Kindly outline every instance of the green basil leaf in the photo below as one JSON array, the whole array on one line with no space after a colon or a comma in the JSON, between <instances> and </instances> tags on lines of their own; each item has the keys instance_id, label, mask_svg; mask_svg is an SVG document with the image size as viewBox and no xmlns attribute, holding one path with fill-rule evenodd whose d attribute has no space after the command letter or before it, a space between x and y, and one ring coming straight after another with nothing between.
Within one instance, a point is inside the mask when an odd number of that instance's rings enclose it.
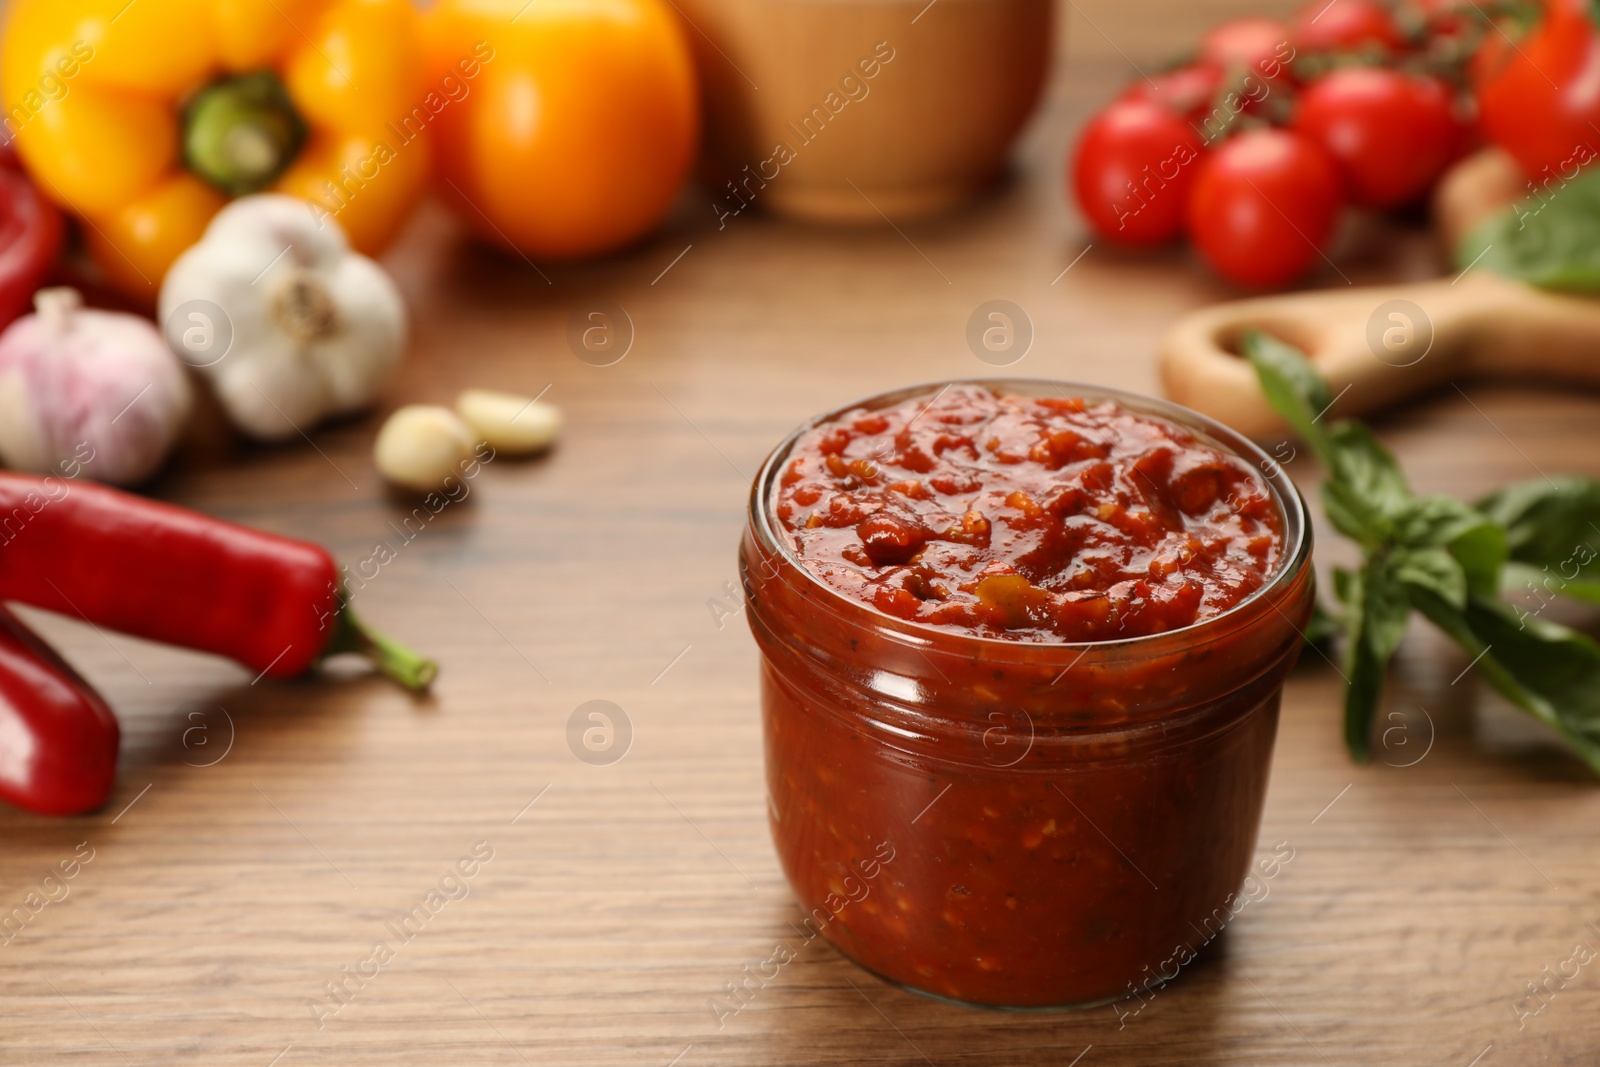
<instances>
[{"instance_id":1,"label":"green basil leaf","mask_svg":"<svg viewBox=\"0 0 1600 1067\"><path fill-rule=\"evenodd\" d=\"M1504 575L1507 591L1527 590L1542 597L1545 590L1592 603L1600 603L1600 512L1600 481L1576 476L1560 475L1510 485L1480 502L1479 508L1506 528L1511 560L1527 567Z\"/></svg>"},{"instance_id":2,"label":"green basil leaf","mask_svg":"<svg viewBox=\"0 0 1600 1067\"><path fill-rule=\"evenodd\" d=\"M1386 666L1385 662L1379 660L1366 642L1352 638L1347 642L1345 660L1346 687L1344 712L1345 740L1350 757L1359 763L1369 762L1371 757L1370 738L1380 699Z\"/></svg>"},{"instance_id":3,"label":"green basil leaf","mask_svg":"<svg viewBox=\"0 0 1600 1067\"><path fill-rule=\"evenodd\" d=\"M1445 547L1462 567L1470 590L1485 596L1493 596L1501 586L1502 576L1508 559L1507 538L1504 528L1491 520L1483 519L1478 524L1463 531Z\"/></svg>"},{"instance_id":4,"label":"green basil leaf","mask_svg":"<svg viewBox=\"0 0 1600 1067\"><path fill-rule=\"evenodd\" d=\"M1600 481L1572 475L1559 475L1551 478L1540 478L1508 486L1479 502L1479 511L1506 527L1511 559L1537 566L1558 566L1579 547L1600 543Z\"/></svg>"},{"instance_id":5,"label":"green basil leaf","mask_svg":"<svg viewBox=\"0 0 1600 1067\"><path fill-rule=\"evenodd\" d=\"M1547 602L1552 595L1560 595L1591 604L1600 604L1600 567L1587 567L1571 580L1549 567L1537 568L1527 564L1512 562L1504 569L1501 588L1507 594L1521 594L1532 600Z\"/></svg>"},{"instance_id":6,"label":"green basil leaf","mask_svg":"<svg viewBox=\"0 0 1600 1067\"><path fill-rule=\"evenodd\" d=\"M1380 555L1372 558L1351 579L1349 589L1348 637L1344 659L1346 679L1345 720L1346 743L1352 757L1361 763L1370 760L1370 737L1380 698L1386 668L1404 633L1411 608L1405 589L1395 577L1389 557Z\"/></svg>"},{"instance_id":7,"label":"green basil leaf","mask_svg":"<svg viewBox=\"0 0 1600 1067\"><path fill-rule=\"evenodd\" d=\"M1384 515L1396 518L1412 504L1413 497L1405 475L1392 455L1363 423L1345 420L1335 424L1328 433L1332 449L1331 475L1365 496L1371 506Z\"/></svg>"},{"instance_id":8,"label":"green basil leaf","mask_svg":"<svg viewBox=\"0 0 1600 1067\"><path fill-rule=\"evenodd\" d=\"M1600 541L1600 481L1573 475L1558 475L1551 478L1540 478L1510 485L1478 502L1477 510L1506 527L1513 559L1542 565L1570 551L1574 545Z\"/></svg>"},{"instance_id":9,"label":"green basil leaf","mask_svg":"<svg viewBox=\"0 0 1600 1067\"><path fill-rule=\"evenodd\" d=\"M1330 428L1327 435L1329 478L1322 488L1324 505L1330 520L1340 532L1374 549L1393 538L1396 521L1413 505L1413 497L1403 474L1392 455L1363 424L1342 420Z\"/></svg>"},{"instance_id":10,"label":"green basil leaf","mask_svg":"<svg viewBox=\"0 0 1600 1067\"><path fill-rule=\"evenodd\" d=\"M1414 547L1446 546L1464 572L1468 588L1490 595L1499 588L1508 553L1506 532L1499 524L1464 502L1443 494L1431 494L1415 500L1400 513L1394 524L1394 538L1399 544Z\"/></svg>"},{"instance_id":11,"label":"green basil leaf","mask_svg":"<svg viewBox=\"0 0 1600 1067\"><path fill-rule=\"evenodd\" d=\"M1469 655L1490 685L1515 704L1558 731L1596 773L1600 775L1600 646L1583 634L1537 618L1523 617L1503 602L1472 593L1463 610L1425 592L1413 591L1414 604Z\"/></svg>"},{"instance_id":12,"label":"green basil leaf","mask_svg":"<svg viewBox=\"0 0 1600 1067\"><path fill-rule=\"evenodd\" d=\"M1387 539L1387 531L1383 529L1383 518L1374 512L1360 495L1341 483L1330 480L1321 485L1321 497L1325 513L1336 530L1361 544L1370 551L1375 549Z\"/></svg>"},{"instance_id":13,"label":"green basil leaf","mask_svg":"<svg viewBox=\"0 0 1600 1067\"><path fill-rule=\"evenodd\" d=\"M1331 406L1333 398L1326 383L1299 350L1263 332L1251 330L1241 338L1241 350L1252 365L1263 393L1269 404L1313 450L1326 466L1331 466L1325 433L1317 420Z\"/></svg>"},{"instance_id":14,"label":"green basil leaf","mask_svg":"<svg viewBox=\"0 0 1600 1067\"><path fill-rule=\"evenodd\" d=\"M1332 576L1335 595L1341 603L1347 605L1351 605L1352 592L1355 576L1349 569L1335 566L1332 570Z\"/></svg>"},{"instance_id":15,"label":"green basil leaf","mask_svg":"<svg viewBox=\"0 0 1600 1067\"><path fill-rule=\"evenodd\" d=\"M1376 655L1385 663L1391 658L1404 635L1411 610L1410 603L1398 573L1401 558L1397 553L1372 560L1362 569L1363 601L1361 630L1364 639L1369 642Z\"/></svg>"},{"instance_id":16,"label":"green basil leaf","mask_svg":"<svg viewBox=\"0 0 1600 1067\"><path fill-rule=\"evenodd\" d=\"M1364 425L1346 420L1325 428L1319 421L1334 400L1326 383L1299 350L1260 331L1250 331L1242 338L1242 349L1252 364L1267 401L1311 447L1330 474L1323 488L1325 508L1336 529L1372 548L1390 538L1392 519L1412 501L1410 489L1394 458Z\"/></svg>"},{"instance_id":17,"label":"green basil leaf","mask_svg":"<svg viewBox=\"0 0 1600 1067\"><path fill-rule=\"evenodd\" d=\"M1422 588L1440 597L1458 609L1465 606L1468 590L1468 583L1463 567L1448 550L1440 547L1397 549L1394 558L1394 578L1408 588Z\"/></svg>"},{"instance_id":18,"label":"green basil leaf","mask_svg":"<svg viewBox=\"0 0 1600 1067\"><path fill-rule=\"evenodd\" d=\"M1395 525L1396 539L1401 543L1418 547L1447 545L1472 528L1487 521L1483 513L1456 498L1443 494L1431 494L1415 499L1397 518Z\"/></svg>"},{"instance_id":19,"label":"green basil leaf","mask_svg":"<svg viewBox=\"0 0 1600 1067\"><path fill-rule=\"evenodd\" d=\"M1527 198L1482 222L1464 237L1457 251L1458 270L1476 266L1544 288L1587 293L1600 292L1600 167L1583 169L1551 193Z\"/></svg>"}]
</instances>

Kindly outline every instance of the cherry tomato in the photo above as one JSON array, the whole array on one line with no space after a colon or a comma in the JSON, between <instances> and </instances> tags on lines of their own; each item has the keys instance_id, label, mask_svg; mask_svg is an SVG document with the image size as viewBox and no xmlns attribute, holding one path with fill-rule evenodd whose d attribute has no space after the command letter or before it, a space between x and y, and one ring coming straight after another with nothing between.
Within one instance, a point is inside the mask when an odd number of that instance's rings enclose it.
<instances>
[{"instance_id":1,"label":"cherry tomato","mask_svg":"<svg viewBox=\"0 0 1600 1067\"><path fill-rule=\"evenodd\" d=\"M1460 36L1470 31L1477 20L1482 17L1475 0L1412 0L1413 4L1420 9L1424 19L1426 32L1431 38ZM1485 38L1486 43L1490 38L1502 39L1499 34L1491 32Z\"/></svg>"},{"instance_id":2,"label":"cherry tomato","mask_svg":"<svg viewBox=\"0 0 1600 1067\"><path fill-rule=\"evenodd\" d=\"M1092 120L1079 139L1072 168L1073 186L1081 212L1096 232L1115 243L1133 246L1153 245L1170 240L1179 235L1202 148L1201 141L1185 120L1161 105L1145 100L1116 100Z\"/></svg>"},{"instance_id":3,"label":"cherry tomato","mask_svg":"<svg viewBox=\"0 0 1600 1067\"><path fill-rule=\"evenodd\" d=\"M1286 72L1286 64L1295 58L1289 26L1280 20L1262 17L1245 17L1224 22L1209 30L1201 39L1198 62L1225 70L1242 67L1274 81Z\"/></svg>"},{"instance_id":4,"label":"cherry tomato","mask_svg":"<svg viewBox=\"0 0 1600 1067\"><path fill-rule=\"evenodd\" d=\"M1220 68L1202 65L1192 65L1156 75L1148 80L1142 79L1132 84L1121 99L1149 101L1160 104L1179 116L1192 120L1200 118L1211 111L1216 96L1224 81L1224 73Z\"/></svg>"},{"instance_id":5,"label":"cherry tomato","mask_svg":"<svg viewBox=\"0 0 1600 1067\"><path fill-rule=\"evenodd\" d=\"M1251 286L1279 285L1296 278L1316 262L1335 225L1341 206L1340 180L1334 159L1313 139L1292 130L1264 128L1243 132L1210 152L1200 163L1188 207L1188 229L1201 255L1221 276Z\"/></svg>"},{"instance_id":6,"label":"cherry tomato","mask_svg":"<svg viewBox=\"0 0 1600 1067\"><path fill-rule=\"evenodd\" d=\"M1600 37L1585 0L1548 0L1543 21L1507 56L1497 73L1487 74L1477 93L1481 126L1490 138L1511 154L1529 177L1537 180L1554 176L1571 178L1578 168L1596 157L1600 136Z\"/></svg>"},{"instance_id":7,"label":"cherry tomato","mask_svg":"<svg viewBox=\"0 0 1600 1067\"><path fill-rule=\"evenodd\" d=\"M1338 52L1358 50L1366 46L1377 46L1386 51L1400 51L1404 46L1404 40L1392 14L1386 6L1373 0L1311 0L1291 20L1291 40L1297 50L1305 52Z\"/></svg>"},{"instance_id":8,"label":"cherry tomato","mask_svg":"<svg viewBox=\"0 0 1600 1067\"><path fill-rule=\"evenodd\" d=\"M1423 198L1464 145L1467 126L1457 115L1449 87L1438 79L1373 66L1337 69L1308 86L1301 95L1294 125L1325 148L1337 161L1351 199L1359 205L1383 209L1402 207Z\"/></svg>"},{"instance_id":9,"label":"cherry tomato","mask_svg":"<svg viewBox=\"0 0 1600 1067\"><path fill-rule=\"evenodd\" d=\"M1467 61L1466 73L1468 82L1478 92L1503 72L1507 64L1516 53L1514 40L1498 29L1491 28L1483 37Z\"/></svg>"}]
</instances>

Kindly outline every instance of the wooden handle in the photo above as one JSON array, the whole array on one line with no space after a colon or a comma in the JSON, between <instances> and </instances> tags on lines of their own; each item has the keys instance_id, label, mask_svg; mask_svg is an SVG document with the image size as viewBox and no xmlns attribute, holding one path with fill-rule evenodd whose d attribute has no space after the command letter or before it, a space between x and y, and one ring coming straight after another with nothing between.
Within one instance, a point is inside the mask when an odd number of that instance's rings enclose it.
<instances>
[{"instance_id":1,"label":"wooden handle","mask_svg":"<svg viewBox=\"0 0 1600 1067\"><path fill-rule=\"evenodd\" d=\"M1298 293L1229 303L1198 311L1179 321L1162 341L1161 370L1166 393L1177 402L1211 416L1254 438L1282 436L1288 429L1268 405L1247 362L1238 355L1240 338L1247 330L1260 329L1304 350L1339 398L1336 410L1343 415L1367 413L1459 377L1482 376L1550 378L1600 388L1600 300L1547 293L1479 269L1457 279L1416 284Z\"/></svg>"},{"instance_id":2,"label":"wooden handle","mask_svg":"<svg viewBox=\"0 0 1600 1067\"><path fill-rule=\"evenodd\" d=\"M1499 212L1507 211L1512 203L1530 192L1529 185L1513 158L1499 148L1487 148L1458 162L1443 176L1433 196L1432 207L1435 228L1447 263L1454 263L1462 240L1483 220Z\"/></svg>"},{"instance_id":3,"label":"wooden handle","mask_svg":"<svg viewBox=\"0 0 1600 1067\"><path fill-rule=\"evenodd\" d=\"M1590 387L1600 386L1600 300L1542 292L1478 268L1455 279L1411 285L1323 291L1262 298L1221 305L1192 314L1176 324L1163 341L1161 370L1166 389L1173 400L1212 416L1253 437L1281 436L1287 429L1262 397L1250 366L1237 355L1240 337L1248 330L1260 329L1304 350L1333 388L1341 415L1369 412L1459 377L1547 378ZM1448 259L1469 230L1525 193L1527 184L1513 160L1499 149L1486 149L1456 164L1441 182L1433 201L1436 223Z\"/></svg>"}]
</instances>

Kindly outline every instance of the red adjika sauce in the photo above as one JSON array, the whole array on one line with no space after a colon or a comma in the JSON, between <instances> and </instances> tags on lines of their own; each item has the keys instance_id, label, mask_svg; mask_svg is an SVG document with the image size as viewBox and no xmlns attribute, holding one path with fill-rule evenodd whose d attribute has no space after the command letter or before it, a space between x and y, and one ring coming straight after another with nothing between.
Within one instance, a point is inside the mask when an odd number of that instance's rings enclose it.
<instances>
[{"instance_id":1,"label":"red adjika sauce","mask_svg":"<svg viewBox=\"0 0 1600 1067\"><path fill-rule=\"evenodd\" d=\"M880 410L857 410L808 431L795 443L781 478L776 513L796 554L814 574L838 591L897 618L994 637L1044 641L1096 641L1172 631L1226 611L1260 588L1280 556L1281 520L1262 477L1249 464L1172 423L1126 409L1113 401L998 395L978 385L962 385Z\"/></svg>"},{"instance_id":2,"label":"red adjika sauce","mask_svg":"<svg viewBox=\"0 0 1600 1067\"><path fill-rule=\"evenodd\" d=\"M810 937L818 933L866 968L917 991L989 1006L1063 1006L1141 998L1172 977L1230 920L1254 852L1283 682L1298 653L1312 598L1309 535L1301 502L1285 476L1247 440L1181 409L1121 393L1076 398L1070 388L1017 381L1011 387L959 384L874 398L801 428L771 456L757 480L741 556L750 625L762 653L762 706L772 834Z\"/></svg>"}]
</instances>

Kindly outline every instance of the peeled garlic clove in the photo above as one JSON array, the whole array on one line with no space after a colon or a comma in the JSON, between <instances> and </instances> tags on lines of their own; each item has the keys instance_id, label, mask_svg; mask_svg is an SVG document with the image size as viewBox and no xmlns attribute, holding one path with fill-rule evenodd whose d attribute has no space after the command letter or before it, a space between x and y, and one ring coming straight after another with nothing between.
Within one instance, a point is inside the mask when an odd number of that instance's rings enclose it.
<instances>
[{"instance_id":1,"label":"peeled garlic clove","mask_svg":"<svg viewBox=\"0 0 1600 1067\"><path fill-rule=\"evenodd\" d=\"M472 430L450 409L436 405L409 405L396 410L382 426L375 440L374 459L379 472L392 483L421 493L443 488L446 477L459 476L473 455L474 438Z\"/></svg>"},{"instance_id":2,"label":"peeled garlic clove","mask_svg":"<svg viewBox=\"0 0 1600 1067\"><path fill-rule=\"evenodd\" d=\"M456 402L456 410L482 440L498 452L512 455L529 454L548 448L554 441L562 427L562 411L556 406L511 393L471 388L461 393Z\"/></svg>"}]
</instances>

